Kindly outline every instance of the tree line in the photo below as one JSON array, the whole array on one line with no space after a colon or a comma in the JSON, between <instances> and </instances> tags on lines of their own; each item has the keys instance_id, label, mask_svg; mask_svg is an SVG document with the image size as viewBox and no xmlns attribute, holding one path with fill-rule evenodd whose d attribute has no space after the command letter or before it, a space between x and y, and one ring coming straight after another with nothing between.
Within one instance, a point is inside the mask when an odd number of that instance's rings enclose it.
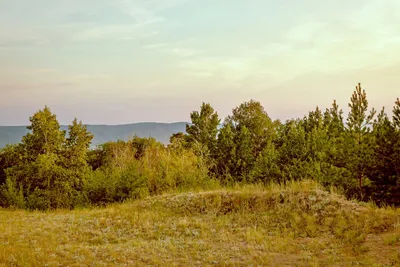
<instances>
[{"instance_id":1,"label":"tree line","mask_svg":"<svg viewBox=\"0 0 400 267\"><path fill-rule=\"evenodd\" d=\"M303 117L284 121L272 120L260 102L252 100L241 104L232 110L232 114L223 120L209 103L202 103L199 111L190 113L191 123L186 126L186 133L176 133L171 136L169 145L165 146L153 139L135 137L128 141L107 142L93 151L88 149L93 137L82 123L74 119L67 132L61 131L55 115L47 107L30 117L30 131L18 144L10 145L0 151L0 206L32 209L72 208L80 206L98 205L177 190L202 189L238 183L285 183L293 180L312 179L327 187L335 187L347 197L365 201L373 201L379 205L400 205L400 99L395 101L390 119L383 107L380 113L369 107L365 90L358 83L350 99L348 114L346 118L336 101L324 111L317 108Z\"/></svg>"},{"instance_id":2,"label":"tree line","mask_svg":"<svg viewBox=\"0 0 400 267\"><path fill-rule=\"evenodd\" d=\"M327 187L334 186L349 198L354 198L364 201L373 201L379 204L400 205L400 100L396 99L391 120L383 108L378 114L374 108L369 109L366 93L358 83L350 99L348 117L344 119L343 111L334 100L332 106L324 111L317 108L302 118L288 120L284 122L272 120L259 102L255 101L245 102L233 110L231 115L224 120L221 129L217 128L221 121L215 111L209 104L203 103L200 111L191 113L192 125L187 126L187 135L180 133L173 136L172 141L180 142L185 148L192 148L200 155L206 155L211 174L221 180L253 183L258 182L267 183L271 182L284 183L291 180L312 179Z\"/></svg>"}]
</instances>

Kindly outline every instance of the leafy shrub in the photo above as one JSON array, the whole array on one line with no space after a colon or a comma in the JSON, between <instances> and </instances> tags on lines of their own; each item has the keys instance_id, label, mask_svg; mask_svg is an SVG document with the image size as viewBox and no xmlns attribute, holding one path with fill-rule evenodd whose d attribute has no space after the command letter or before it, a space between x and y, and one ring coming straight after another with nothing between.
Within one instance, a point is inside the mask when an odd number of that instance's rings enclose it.
<instances>
[{"instance_id":1,"label":"leafy shrub","mask_svg":"<svg viewBox=\"0 0 400 267\"><path fill-rule=\"evenodd\" d=\"M0 205L4 207L11 207L23 209L26 207L26 202L23 194L23 190L22 186L18 187L17 186L15 180L15 179L10 178L6 180L6 183L1 186L0 195Z\"/></svg>"}]
</instances>

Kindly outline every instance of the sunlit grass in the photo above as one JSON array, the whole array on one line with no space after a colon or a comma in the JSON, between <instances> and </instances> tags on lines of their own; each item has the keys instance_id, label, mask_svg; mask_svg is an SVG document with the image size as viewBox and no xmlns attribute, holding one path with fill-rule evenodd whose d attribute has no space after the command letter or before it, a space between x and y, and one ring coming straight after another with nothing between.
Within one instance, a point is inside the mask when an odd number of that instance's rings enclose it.
<instances>
[{"instance_id":1,"label":"sunlit grass","mask_svg":"<svg viewBox=\"0 0 400 267\"><path fill-rule=\"evenodd\" d=\"M392 208L378 208L371 205L360 205L324 191L318 184L311 182L294 182L286 186L272 185L235 186L226 189L221 188L205 192L185 192L169 194L123 204L114 204L105 208L85 209L71 211L35 212L0 210L0 266L123 266L148 265L163 266L224 265L315 266L338 265L387 266L400 264L400 210Z\"/></svg>"}]
</instances>

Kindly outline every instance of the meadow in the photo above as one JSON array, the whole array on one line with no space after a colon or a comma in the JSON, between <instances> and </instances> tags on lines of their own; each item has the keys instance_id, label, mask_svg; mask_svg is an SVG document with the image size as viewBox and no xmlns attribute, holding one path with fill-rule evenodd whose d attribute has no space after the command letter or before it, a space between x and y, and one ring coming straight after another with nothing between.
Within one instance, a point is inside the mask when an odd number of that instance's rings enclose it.
<instances>
[{"instance_id":1,"label":"meadow","mask_svg":"<svg viewBox=\"0 0 400 267\"><path fill-rule=\"evenodd\" d=\"M46 211L0 210L0 266L261 266L400 266L400 208L380 207L373 204L350 201L335 193L326 191L314 181L290 182L285 186L273 184L267 186L259 185L236 186L205 191L182 192L170 193L98 208Z\"/></svg>"}]
</instances>

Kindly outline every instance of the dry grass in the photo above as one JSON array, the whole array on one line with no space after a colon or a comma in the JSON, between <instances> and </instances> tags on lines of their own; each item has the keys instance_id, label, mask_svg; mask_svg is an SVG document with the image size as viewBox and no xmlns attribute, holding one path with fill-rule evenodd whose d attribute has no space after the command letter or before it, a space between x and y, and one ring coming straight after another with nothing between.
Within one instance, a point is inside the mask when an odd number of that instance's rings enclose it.
<instances>
[{"instance_id":1,"label":"dry grass","mask_svg":"<svg viewBox=\"0 0 400 267\"><path fill-rule=\"evenodd\" d=\"M0 210L0 266L185 266L243 266L350 266L354 265L369 266L400 266L400 210L390 208L378 209L372 205L349 202L337 195L324 192L316 183L302 182L282 187L274 185L267 187L256 186L238 187L207 192L170 194L124 204L114 205L102 209L78 210L73 211L35 212Z\"/></svg>"}]
</instances>

